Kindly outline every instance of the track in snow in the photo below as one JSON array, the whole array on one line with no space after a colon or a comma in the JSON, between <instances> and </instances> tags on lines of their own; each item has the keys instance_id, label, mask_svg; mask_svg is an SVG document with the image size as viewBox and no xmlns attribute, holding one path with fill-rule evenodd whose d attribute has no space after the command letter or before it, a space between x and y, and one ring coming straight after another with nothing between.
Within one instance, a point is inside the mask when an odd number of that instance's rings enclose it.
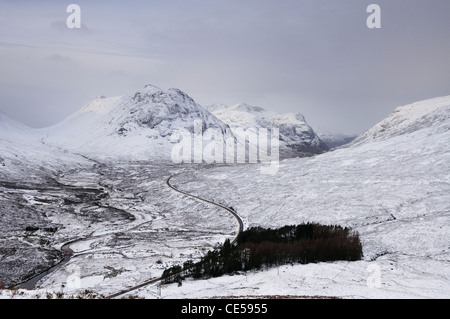
<instances>
[{"instance_id":1,"label":"track in snow","mask_svg":"<svg viewBox=\"0 0 450 319\"><path fill-rule=\"evenodd\" d=\"M231 242L232 244L236 243L237 239L239 235L244 229L244 225L242 220L235 211L231 208L214 202L186 192L180 190L173 186L170 182L171 178L175 175L171 175L165 181L167 186L173 190L184 195L191 197L197 200L205 202L209 204L214 205L226 210L234 216L238 223L238 229L237 233L235 237ZM162 280L162 278L155 278L144 282L138 285L108 296L108 298L115 298L130 292L144 287L148 285L156 283Z\"/></svg>"}]
</instances>

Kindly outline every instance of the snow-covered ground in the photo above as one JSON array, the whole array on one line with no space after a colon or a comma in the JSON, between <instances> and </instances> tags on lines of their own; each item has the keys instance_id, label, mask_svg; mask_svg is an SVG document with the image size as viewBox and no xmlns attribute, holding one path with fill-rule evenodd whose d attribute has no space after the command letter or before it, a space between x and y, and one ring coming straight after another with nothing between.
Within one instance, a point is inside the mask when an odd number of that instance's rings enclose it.
<instances>
[{"instance_id":1,"label":"snow-covered ground","mask_svg":"<svg viewBox=\"0 0 450 319\"><path fill-rule=\"evenodd\" d=\"M409 124L391 126L390 137L379 138L386 129L386 125L377 125L382 131L374 129L365 134L368 141L311 158L292 159L281 162L278 173L274 176L258 174L258 166L250 167L246 166L212 169L205 175L182 176L175 178L181 189L206 197L224 199L252 226L272 227L305 222L316 222L349 226L360 233L364 251L364 261L350 263L326 263L284 267L285 272L278 274L277 270L210 280L199 283L188 282L181 288L171 286L166 292L168 296L183 297L187 293L197 295L277 295L319 295L368 298L375 297L421 297L450 298L450 143L450 97L431 100L400 108L395 111L397 121Z\"/></svg>"},{"instance_id":2,"label":"snow-covered ground","mask_svg":"<svg viewBox=\"0 0 450 319\"><path fill-rule=\"evenodd\" d=\"M397 109L392 116L365 134L366 142L361 144L361 138L352 146L310 158L292 159L281 162L278 173L274 176L258 174L259 166L222 167L209 170L207 175L195 172L190 175L181 175L173 179L184 190L210 199L221 199L237 209L238 214L244 218L249 226L273 227L304 222L316 222L349 226L360 233L364 251L364 260L356 262L342 262L287 266L265 271L200 281L186 281L182 287L171 285L162 290L162 296L180 298L188 297L288 295L301 296L334 296L348 298L450 298L450 146L449 97L426 101ZM396 120L404 125L391 125L388 138L383 133L394 115ZM143 290L141 294L145 296L147 292Z\"/></svg>"},{"instance_id":3,"label":"snow-covered ground","mask_svg":"<svg viewBox=\"0 0 450 319\"><path fill-rule=\"evenodd\" d=\"M166 165L143 162L131 163L114 162L94 168L69 172L58 178L58 182L66 188L36 191L26 191L27 202L23 204L22 210L15 208L14 215L21 214L25 208L39 215L42 210L46 212L46 221L59 228L56 233L48 236L48 249L60 249L66 243L74 242L68 246L74 253L70 261L59 267L38 282L36 288L43 288L47 291L63 291L73 293L78 290L91 289L99 293L107 295L149 279L159 277L165 268L189 258L198 258L218 243L235 236L237 226L233 218L225 211L197 201L173 191L165 184L165 180L170 174L179 172L179 168ZM45 235L38 232L29 235L25 230L25 225L16 225L15 229L5 234L29 242L34 238L37 242ZM109 196L99 196L87 195L80 200L79 196L84 194L81 190L85 190L95 185ZM18 189L12 190L6 187L0 191L16 197L24 196L24 190ZM34 226L40 221L36 218L30 218L28 223ZM70 280L75 276L79 283L71 285ZM9 244L8 249L18 248ZM46 203L39 201L45 196ZM39 289L26 294L38 293Z\"/></svg>"},{"instance_id":4,"label":"snow-covered ground","mask_svg":"<svg viewBox=\"0 0 450 319\"><path fill-rule=\"evenodd\" d=\"M63 291L68 294L88 289L100 294L107 295L159 276L167 266L200 256L215 244L235 235L236 222L227 212L175 192L165 185L165 179L174 173L171 183L182 190L235 208L247 226L273 227L309 222L348 226L359 232L363 247L364 259L356 262L336 262L301 265L286 265L276 268L199 281L187 280L181 285L149 285L127 294L148 298L199 298L221 296L324 296L350 298L450 298L450 292L450 120L450 97L442 97L399 108L389 117L349 145L314 157L282 160L275 175L261 174L261 166L256 164L208 166L200 165L177 165L154 162L93 162L83 157L84 164L54 175L60 189L54 187L39 191L26 188L17 189L6 183L0 190L3 202L23 197L22 205L29 211L47 211L46 220L60 226L55 235L35 234L46 238L55 249L72 240L84 238L69 247L76 253L71 260L41 280L36 290L1 291L1 297L29 298L50 291ZM108 197L89 197L79 189L102 189ZM13 229L14 236L29 244L33 242L21 229ZM76 201L79 195L86 201Z\"/></svg>"}]
</instances>

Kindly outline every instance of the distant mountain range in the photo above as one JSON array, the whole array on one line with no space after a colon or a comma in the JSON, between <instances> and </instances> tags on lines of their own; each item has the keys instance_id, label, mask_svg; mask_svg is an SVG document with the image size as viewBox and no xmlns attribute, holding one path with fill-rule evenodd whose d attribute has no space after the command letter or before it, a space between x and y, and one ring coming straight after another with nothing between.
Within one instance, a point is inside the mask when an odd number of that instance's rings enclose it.
<instances>
[{"instance_id":1,"label":"distant mountain range","mask_svg":"<svg viewBox=\"0 0 450 319\"><path fill-rule=\"evenodd\" d=\"M151 85L147 85L130 96L124 96L108 98L102 97L97 98L77 112L56 125L42 130L45 142L59 145L78 152L105 157L119 157L143 159L170 159L171 151L176 141L172 140L172 135L181 130L194 133L195 122L200 123L202 132L210 128L218 128L222 133L226 131L227 126L207 111L186 94L178 89L170 89L166 91Z\"/></svg>"},{"instance_id":2,"label":"distant mountain range","mask_svg":"<svg viewBox=\"0 0 450 319\"><path fill-rule=\"evenodd\" d=\"M397 108L390 116L354 140L354 136L318 134L308 125L302 114L278 114L259 107L242 103L230 106L219 104L211 105L204 108L179 89L164 90L152 85L148 85L129 96L111 97L98 97L60 123L44 129L31 129L0 112L0 167L12 167L28 160L39 162L41 166L52 167L49 162L59 162L59 158L70 158L71 154L104 158L137 159L157 159L170 160L175 146L183 140L191 138L179 134L191 134L193 138L183 151L192 151L196 146L195 134L202 134L202 150L208 145L204 134L212 129L215 135L223 135L223 139L217 137L213 139L217 145L228 142L244 145L248 149L252 140L246 142L249 130L255 129L273 136L278 132L279 152L281 158L309 156L325 152L332 148L348 143L346 147L403 134L407 134L421 128L431 126L442 127L436 124L449 122L449 97L436 98ZM223 151L227 146L216 148L215 153Z\"/></svg>"},{"instance_id":3,"label":"distant mountain range","mask_svg":"<svg viewBox=\"0 0 450 319\"><path fill-rule=\"evenodd\" d=\"M247 152L254 141L243 136L251 130L267 129L271 137L273 127L279 130L279 152L281 157L298 157L314 155L328 150L329 148L306 122L302 114L277 114L255 106L240 104L229 107L219 105L204 108L185 93L175 88L164 90L152 85L148 85L129 96L109 97L98 97L58 124L38 131L44 143L61 147L69 151L101 157L147 159L170 159L175 145L180 142L179 131L202 135L210 129L217 130L223 137L223 143L230 142L246 146ZM203 149L208 141L203 141Z\"/></svg>"},{"instance_id":4,"label":"distant mountain range","mask_svg":"<svg viewBox=\"0 0 450 319\"><path fill-rule=\"evenodd\" d=\"M343 146L352 142L357 136L358 138L358 134L348 134L332 132L317 130L315 130L315 131L322 141L331 149Z\"/></svg>"}]
</instances>

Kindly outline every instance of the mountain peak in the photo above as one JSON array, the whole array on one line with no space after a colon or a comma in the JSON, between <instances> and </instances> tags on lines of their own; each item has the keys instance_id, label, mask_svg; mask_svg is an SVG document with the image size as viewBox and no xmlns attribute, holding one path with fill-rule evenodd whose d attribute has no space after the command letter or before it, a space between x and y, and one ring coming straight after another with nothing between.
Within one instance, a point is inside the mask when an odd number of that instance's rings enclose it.
<instances>
[{"instance_id":1,"label":"mountain peak","mask_svg":"<svg viewBox=\"0 0 450 319\"><path fill-rule=\"evenodd\" d=\"M158 87L151 84L146 84L140 91L148 94L152 94L157 92L162 91L162 89Z\"/></svg>"},{"instance_id":2,"label":"mountain peak","mask_svg":"<svg viewBox=\"0 0 450 319\"><path fill-rule=\"evenodd\" d=\"M230 107L230 109L233 109L238 111L255 113L260 113L267 112L266 110L262 108L257 106L253 106L248 104L244 102L237 104Z\"/></svg>"},{"instance_id":3,"label":"mountain peak","mask_svg":"<svg viewBox=\"0 0 450 319\"><path fill-rule=\"evenodd\" d=\"M198 104L184 92L175 88L164 90L149 84L133 94L115 98L96 98L82 109L62 122L47 130L46 141L63 145L69 149L74 149L78 152L82 152L104 156L130 156L134 158L143 158L156 157L170 159L170 153L174 143L170 137L182 130L189 132L194 132L195 121L202 121L202 130L209 128L216 128L225 133L227 126Z\"/></svg>"},{"instance_id":4,"label":"mountain peak","mask_svg":"<svg viewBox=\"0 0 450 319\"><path fill-rule=\"evenodd\" d=\"M160 88L150 84L147 84L141 89L135 92L135 93L131 99L135 102L139 103L140 102L147 102L149 97L150 97L158 93L163 93L164 91Z\"/></svg>"},{"instance_id":5,"label":"mountain peak","mask_svg":"<svg viewBox=\"0 0 450 319\"><path fill-rule=\"evenodd\" d=\"M306 122L304 115L300 113L296 113L298 114L295 114L295 119L301 121Z\"/></svg>"}]
</instances>

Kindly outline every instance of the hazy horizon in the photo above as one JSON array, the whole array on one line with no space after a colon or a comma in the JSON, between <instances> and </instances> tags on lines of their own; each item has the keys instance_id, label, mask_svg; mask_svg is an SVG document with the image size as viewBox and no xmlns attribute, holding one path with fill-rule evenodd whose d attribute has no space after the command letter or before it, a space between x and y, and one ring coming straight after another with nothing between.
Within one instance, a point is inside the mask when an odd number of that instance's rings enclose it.
<instances>
[{"instance_id":1,"label":"hazy horizon","mask_svg":"<svg viewBox=\"0 0 450 319\"><path fill-rule=\"evenodd\" d=\"M240 1L182 0L144 2L138 1L73 1L81 7L81 29L69 29L66 24L68 2L50 0L38 2L0 0L0 110L26 125L38 128L55 124L75 112L97 96L129 95L149 83L167 90L175 86L185 92L201 105L220 103L231 105L243 102L281 113L302 113L313 129L344 133L361 133L387 116L398 106L429 98L450 95L450 2L445 0L428 1L408 0L389 1L323 0L287 1L253 0ZM381 6L381 29L368 29L366 7L373 2Z\"/></svg>"}]
</instances>

